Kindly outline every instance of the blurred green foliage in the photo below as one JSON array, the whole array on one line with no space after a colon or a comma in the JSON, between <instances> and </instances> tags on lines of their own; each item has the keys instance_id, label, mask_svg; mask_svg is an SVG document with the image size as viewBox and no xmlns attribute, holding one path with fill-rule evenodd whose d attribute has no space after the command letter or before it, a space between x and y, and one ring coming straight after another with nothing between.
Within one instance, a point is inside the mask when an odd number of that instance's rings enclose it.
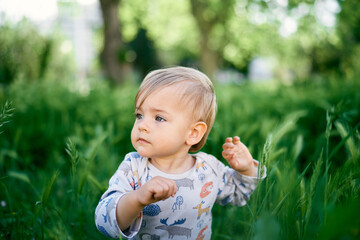
<instances>
[{"instance_id":1,"label":"blurred green foliage","mask_svg":"<svg viewBox=\"0 0 360 240\"><path fill-rule=\"evenodd\" d=\"M119 131L128 133L130 131L132 118L132 106L128 101L124 102L124 99L130 98L135 89L130 90L126 88L119 89L115 92L108 86L104 83L96 83L96 87L84 95L77 91L71 89L76 87L66 82L44 81L40 81L29 84L27 81L19 80L13 83L9 88L9 97L16 106L16 117L10 124L18 127L8 130L9 136L4 139L2 146L13 145L18 153L25 155L25 159L18 159L21 168L31 165L44 167L48 163L47 159L56 159L58 155L64 151L64 146L65 139L73 134L79 137L79 141L82 139L87 139L98 129L106 128L111 126ZM115 141L122 141L123 139L118 139Z\"/></svg>"},{"instance_id":2,"label":"blurred green foliage","mask_svg":"<svg viewBox=\"0 0 360 240\"><path fill-rule=\"evenodd\" d=\"M203 66L202 52L206 50L216 57L217 69L234 69L247 75L252 60L257 57L270 57L275 79L289 81L308 80L320 76L328 78L347 79L355 78L360 75L360 32L359 27L360 23L359 4L358 0L335 1L296 0L283 2L250 0L246 1L194 0L181 0L174 2L163 0L120 0L119 13L120 29L124 46L117 52L120 63L132 68L142 75L155 68L171 65ZM16 24L3 21L0 27L0 83L7 84L17 78L23 78L30 82L39 79L65 79L74 78L75 63L71 55L64 50L64 38L55 30L53 34L43 35L30 21L24 20ZM334 26L327 26L319 20L322 14L328 14L335 17ZM67 1L60 2L58 6L67 5L68 11L80 11L79 5ZM97 51L101 50L103 37L97 35ZM290 23L292 23L288 35L280 32ZM201 11L195 14L194 6L200 6ZM98 35L103 33L98 31Z\"/></svg>"},{"instance_id":3,"label":"blurred green foliage","mask_svg":"<svg viewBox=\"0 0 360 240\"><path fill-rule=\"evenodd\" d=\"M181 62L189 64L197 64L201 49L201 31L198 27L194 18L190 1L184 0L174 2L170 2L165 0L147 1L125 1L121 2L119 13L120 20L123 24L121 30L123 34L125 43L133 40L140 29L146 29L148 37L154 42L161 62L165 65L179 64ZM246 71L247 65L252 58L260 54L264 50L267 55L268 53L267 49L274 47L269 45L277 41L268 42L268 38L277 39L276 27L269 24L256 25L249 21L249 15L246 10L247 3L241 4L242 3L235 4L236 1L226 1L226 3L218 0L206 1L199 1L204 4L204 20L211 23L211 32L209 38L209 48L219 53L219 62L222 67L227 67L228 63L240 70Z\"/></svg>"},{"instance_id":4,"label":"blurred green foliage","mask_svg":"<svg viewBox=\"0 0 360 240\"><path fill-rule=\"evenodd\" d=\"M314 76L318 76L354 78L359 75L360 54L359 49L359 29L360 14L357 0L333 1L296 0L283 2L250 0L246 1L227 1L213 0L209 1L197 0L189 1L185 0L170 2L165 0L143 1L123 0L120 5L119 16L122 25L121 29L125 43L131 42L137 35L138 31L146 30L148 38L153 42L162 65L185 64L198 66L202 48L201 38L207 37L208 43L206 47L217 54L219 69L226 68L234 68L246 74L250 63L253 58L260 56L275 58L275 78L308 80ZM192 4L201 6L201 17L203 21L203 28L199 28L194 15ZM333 26L327 26L318 19L325 17L321 14L333 15L336 19ZM291 19L295 31L281 35L280 30L290 26L287 21ZM205 36L202 29L209 29L208 36Z\"/></svg>"},{"instance_id":5,"label":"blurred green foliage","mask_svg":"<svg viewBox=\"0 0 360 240\"><path fill-rule=\"evenodd\" d=\"M314 239L320 236L326 239L328 229L337 224L337 236L347 236L352 240L360 236L354 224L342 229L343 222L337 222L336 218L355 218L358 207L360 188L359 182L360 108L359 81L344 82L328 81L286 86L273 83L234 85L216 85L219 108L215 125L203 150L221 158L221 146L226 136L239 135L244 143L248 146L254 157L267 166L268 176L255 192L247 207L214 206L213 239L265 239L269 235L282 239ZM6 118L7 124L3 125L0 137L0 198L1 204L0 237L8 239L36 238L55 239L62 235L64 239L103 239L93 223L94 210L100 196L107 187L107 183L126 153L133 150L130 139L130 134L134 117L133 101L137 90L137 85L130 85L114 88L101 81L92 81L88 92L78 91L74 85L49 81L31 82L16 80L0 98L0 103L6 114L6 109L13 109ZM4 107L7 99L11 100L11 106Z\"/></svg>"},{"instance_id":6,"label":"blurred green foliage","mask_svg":"<svg viewBox=\"0 0 360 240\"><path fill-rule=\"evenodd\" d=\"M0 84L8 84L15 79L22 78L29 82L36 81L40 79L61 80L73 78L74 66L71 55L63 53L61 50L62 37L58 34L54 34L50 36L45 36L39 32L36 26L25 19L15 24L13 24L6 22L0 25Z\"/></svg>"},{"instance_id":7,"label":"blurred green foliage","mask_svg":"<svg viewBox=\"0 0 360 240\"><path fill-rule=\"evenodd\" d=\"M174 2L165 1L161 0L152 2L135 0L136 1L121 1L119 11L119 16L122 27L121 31L125 42L129 43L135 39L139 32L146 30L146 36L154 42L156 51L157 51L161 62L166 65L178 64L182 59L194 59L199 53L199 49L198 44L199 34L196 29L194 20L191 15L190 5L189 1L182 0ZM147 54L147 52L143 53L141 54Z\"/></svg>"}]
</instances>

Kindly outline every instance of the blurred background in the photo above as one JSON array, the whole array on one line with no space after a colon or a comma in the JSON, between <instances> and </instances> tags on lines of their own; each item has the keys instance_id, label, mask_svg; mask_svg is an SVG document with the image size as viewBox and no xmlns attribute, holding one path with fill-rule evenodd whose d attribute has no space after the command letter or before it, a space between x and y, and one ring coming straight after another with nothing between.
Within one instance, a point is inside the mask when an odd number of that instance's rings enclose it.
<instances>
[{"instance_id":1,"label":"blurred background","mask_svg":"<svg viewBox=\"0 0 360 240\"><path fill-rule=\"evenodd\" d=\"M21 76L30 79L45 78L56 70L65 74L62 78L72 78L81 83L90 77L105 78L114 83L121 83L130 79L139 81L149 70L164 66L175 65L185 65L197 67L218 81L253 81L274 79L287 83L306 80L310 77L318 76L351 78L357 75L359 70L359 3L355 0L232 0L222 1L182 0L174 2L164 0L146 1L48 0L24 1L18 0L10 1L2 0L0 5L1 19L1 68L0 83L6 84Z\"/></svg>"},{"instance_id":2,"label":"blurred background","mask_svg":"<svg viewBox=\"0 0 360 240\"><path fill-rule=\"evenodd\" d=\"M95 208L111 177L127 152L133 151L130 134L134 118L133 101L139 85L147 72L163 67L178 65L194 67L206 73L214 83L218 101L218 114L207 143L202 150L221 158L221 146L226 137L239 135L254 157L267 167L268 176L255 191L247 207L214 206L213 239L359 239L360 183L360 0L87 0L0 0L0 239L105 239L96 228L93 218Z\"/></svg>"}]
</instances>

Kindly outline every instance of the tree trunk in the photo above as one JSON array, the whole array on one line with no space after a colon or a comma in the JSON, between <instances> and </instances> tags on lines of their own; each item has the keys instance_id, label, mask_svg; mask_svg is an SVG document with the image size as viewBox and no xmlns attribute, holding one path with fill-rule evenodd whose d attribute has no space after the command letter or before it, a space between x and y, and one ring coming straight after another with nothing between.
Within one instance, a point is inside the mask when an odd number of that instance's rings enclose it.
<instances>
[{"instance_id":1,"label":"tree trunk","mask_svg":"<svg viewBox=\"0 0 360 240\"><path fill-rule=\"evenodd\" d=\"M219 58L217 53L213 50L209 48L209 34L204 34L203 32L201 39L201 67L205 74L211 79L213 79L214 75L217 71L219 67L219 63L218 62Z\"/></svg>"},{"instance_id":2,"label":"tree trunk","mask_svg":"<svg viewBox=\"0 0 360 240\"><path fill-rule=\"evenodd\" d=\"M218 55L216 51L210 49L209 44L210 35L213 28L216 22L207 21L204 17L204 12L206 9L206 2L197 0L191 0L191 6L193 15L196 21L200 31L201 35L200 46L201 44L201 63L200 63L202 70L206 74L212 79L218 68Z\"/></svg>"},{"instance_id":3,"label":"tree trunk","mask_svg":"<svg viewBox=\"0 0 360 240\"><path fill-rule=\"evenodd\" d=\"M101 55L102 64L106 77L112 82L118 84L123 82L124 72L124 68L120 62L119 56L119 52L123 44L121 35L120 30L120 24L118 16L118 9L120 0L100 0L100 3L102 12L104 28L104 44L103 49Z\"/></svg>"}]
</instances>

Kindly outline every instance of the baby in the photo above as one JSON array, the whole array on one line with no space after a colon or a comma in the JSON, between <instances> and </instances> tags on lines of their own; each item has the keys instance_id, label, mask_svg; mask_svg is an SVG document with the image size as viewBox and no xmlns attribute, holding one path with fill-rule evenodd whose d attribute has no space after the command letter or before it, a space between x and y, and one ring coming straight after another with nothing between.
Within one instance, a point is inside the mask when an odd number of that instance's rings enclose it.
<instances>
[{"instance_id":1,"label":"baby","mask_svg":"<svg viewBox=\"0 0 360 240\"><path fill-rule=\"evenodd\" d=\"M195 69L182 67L172 67L151 72L145 78L140 87L135 100L135 121L131 135L132 144L137 151L127 154L117 170L110 180L108 189L102 196L96 209L95 216L96 225L99 231L108 237L117 238L121 237L136 239L210 239L212 218L211 210L215 202L224 205L229 203L240 206L245 205L256 186L259 178L265 178L258 176L258 162L253 159L246 146L241 142L239 137L228 137L223 145L222 155L231 167L226 166L211 155L199 151L205 143L214 122L216 111L216 98L212 83L207 76Z\"/></svg>"}]
</instances>

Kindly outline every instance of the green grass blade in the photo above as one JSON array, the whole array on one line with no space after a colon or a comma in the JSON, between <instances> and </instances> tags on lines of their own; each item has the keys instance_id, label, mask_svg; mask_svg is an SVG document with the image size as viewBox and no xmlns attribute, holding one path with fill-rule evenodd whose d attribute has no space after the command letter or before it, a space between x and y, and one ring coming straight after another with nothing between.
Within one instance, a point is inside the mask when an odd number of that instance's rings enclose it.
<instances>
[{"instance_id":1,"label":"green grass blade","mask_svg":"<svg viewBox=\"0 0 360 240\"><path fill-rule=\"evenodd\" d=\"M107 137L107 135L105 135L101 136L97 141L96 144L92 149L91 151L88 159L89 163L92 163L97 154L98 150L100 149L101 145Z\"/></svg>"},{"instance_id":2,"label":"green grass blade","mask_svg":"<svg viewBox=\"0 0 360 240\"><path fill-rule=\"evenodd\" d=\"M329 155L327 159L328 162L340 149L346 142L348 139L349 138L355 133L360 126L360 121L346 136L342 138L341 142L337 145L336 146Z\"/></svg>"},{"instance_id":3,"label":"green grass blade","mask_svg":"<svg viewBox=\"0 0 360 240\"><path fill-rule=\"evenodd\" d=\"M272 214L273 215L277 215L277 214L281 208L286 199L287 199L293 190L299 185L311 163L309 163L305 169L303 171L298 177L295 183L292 187L289 192L287 192L283 198L278 202L277 206L273 209Z\"/></svg>"},{"instance_id":4,"label":"green grass blade","mask_svg":"<svg viewBox=\"0 0 360 240\"><path fill-rule=\"evenodd\" d=\"M30 179L27 174L26 174L22 172L13 171L9 171L8 174L9 177L17 179L27 183L31 185L31 183Z\"/></svg>"},{"instance_id":5,"label":"green grass blade","mask_svg":"<svg viewBox=\"0 0 360 240\"><path fill-rule=\"evenodd\" d=\"M106 190L106 186L105 188L92 174L89 174L87 177L90 182L100 191L98 192L104 192Z\"/></svg>"},{"instance_id":6,"label":"green grass blade","mask_svg":"<svg viewBox=\"0 0 360 240\"><path fill-rule=\"evenodd\" d=\"M294 163L297 160L300 155L301 152L304 146L304 142L303 135L298 135L294 146L292 150L292 156Z\"/></svg>"},{"instance_id":7,"label":"green grass blade","mask_svg":"<svg viewBox=\"0 0 360 240\"><path fill-rule=\"evenodd\" d=\"M310 186L310 192L307 197L307 207L305 215L304 224L304 236L306 236L309 223L310 223L310 218L313 205L313 198L315 191L316 185L321 174L322 164L322 158L323 160L322 153L321 155L316 163L314 169L312 177L311 175Z\"/></svg>"},{"instance_id":8,"label":"green grass blade","mask_svg":"<svg viewBox=\"0 0 360 240\"><path fill-rule=\"evenodd\" d=\"M260 215L261 212L265 205L266 200L268 199L269 195L273 188L275 184L275 182L273 182L267 190L263 198L262 197L262 201L260 205L257 209L256 215Z\"/></svg>"},{"instance_id":9,"label":"green grass blade","mask_svg":"<svg viewBox=\"0 0 360 240\"><path fill-rule=\"evenodd\" d=\"M82 193L87 177L88 173L86 172L82 172L82 174L80 176L80 180L79 180L77 192L78 196Z\"/></svg>"},{"instance_id":10,"label":"green grass blade","mask_svg":"<svg viewBox=\"0 0 360 240\"><path fill-rule=\"evenodd\" d=\"M52 189L55 182L60 173L58 169L52 176L50 180L44 189L44 190L41 197L41 203L44 205L42 206L46 206Z\"/></svg>"},{"instance_id":11,"label":"green grass blade","mask_svg":"<svg viewBox=\"0 0 360 240\"><path fill-rule=\"evenodd\" d=\"M1 129L7 124L10 122L10 118L13 117L15 109L12 107L12 103L8 101L6 101L0 112L0 134L2 133Z\"/></svg>"},{"instance_id":12,"label":"green grass blade","mask_svg":"<svg viewBox=\"0 0 360 240\"><path fill-rule=\"evenodd\" d=\"M354 139L352 136L354 132L352 132L350 133L345 125L339 121L336 121L335 123L335 127L336 127L342 139L346 138L345 145L353 160L354 161L356 161L357 158L358 160L359 150L356 146ZM357 162L353 162L354 164ZM353 129L356 130L356 129L357 128Z\"/></svg>"}]
</instances>

